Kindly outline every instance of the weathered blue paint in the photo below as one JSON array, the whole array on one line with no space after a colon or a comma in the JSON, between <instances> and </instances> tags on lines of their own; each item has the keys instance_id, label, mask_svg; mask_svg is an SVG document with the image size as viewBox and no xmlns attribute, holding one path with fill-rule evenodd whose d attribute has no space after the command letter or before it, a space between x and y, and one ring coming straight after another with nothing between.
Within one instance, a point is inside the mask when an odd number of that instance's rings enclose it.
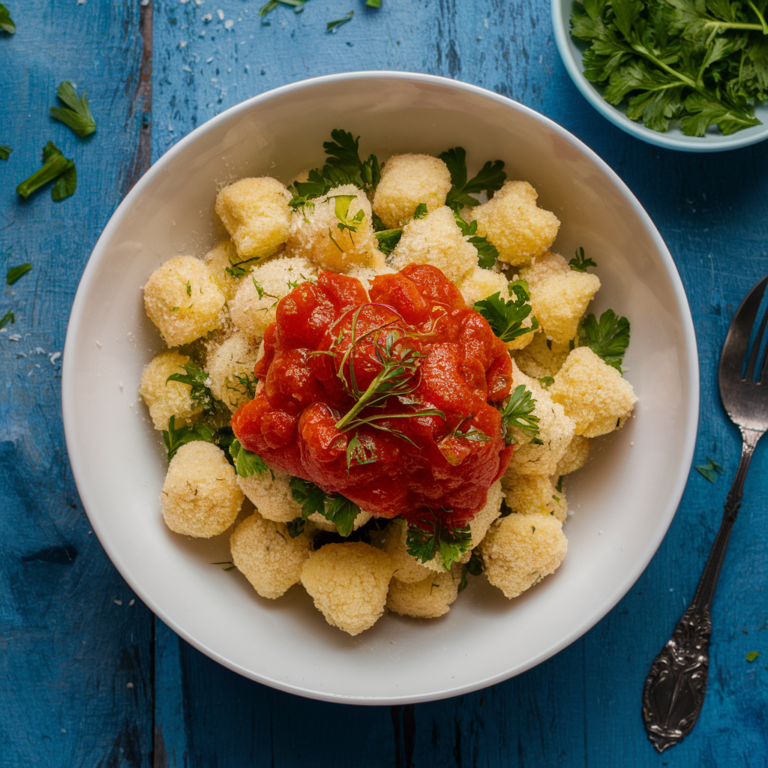
<instances>
[{"instance_id":1,"label":"weathered blue paint","mask_svg":"<svg viewBox=\"0 0 768 768\"><path fill-rule=\"evenodd\" d=\"M720 409L716 386L717 355L734 309L750 286L768 272L768 144L713 156L685 155L651 147L630 138L600 118L575 90L556 55L547 6L496 0L386 0L377 12L357 0L312 0L301 15L280 7L261 23L257 15L261 0L153 0L143 30L154 51L143 64L139 0L6 0L19 27L15 37L0 36L0 65L4 97L0 103L0 143L15 147L9 162L0 162L0 268L31 260L34 270L11 288L0 290L0 315L13 308L18 321L0 339L0 766L399 766L768 766L768 525L768 450L758 448L716 598L710 688L700 722L687 741L659 758L645 739L638 706L644 675L693 591L717 526L728 477L709 483L693 470L680 510L655 559L625 599L591 632L554 658L519 677L475 694L416 707L358 708L301 700L240 678L186 645L136 601L91 533L68 469L60 419L59 353L76 284L100 230L147 160L149 132L153 160L200 123L245 98L309 76L360 69L398 69L441 74L487 87L539 110L584 140L615 169L646 207L673 252L691 303L701 356L702 418L694 463L715 457L731 475L738 460L738 436ZM49 138L78 163L79 189L73 198L56 206L46 191L22 205L14 186L39 166L41 148ZM88 92L100 128L84 142L46 116L59 82L70 78ZM332 35L325 34L325 24L355 9L355 18ZM744 657L755 649L763 654L750 665Z\"/></svg>"}]
</instances>

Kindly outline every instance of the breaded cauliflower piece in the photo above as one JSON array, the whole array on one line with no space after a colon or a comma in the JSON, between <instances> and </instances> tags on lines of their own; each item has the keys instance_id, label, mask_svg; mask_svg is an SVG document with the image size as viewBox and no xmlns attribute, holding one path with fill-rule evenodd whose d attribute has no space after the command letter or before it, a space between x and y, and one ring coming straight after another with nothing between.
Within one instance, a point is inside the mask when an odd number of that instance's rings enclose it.
<instances>
[{"instance_id":1,"label":"breaded cauliflower piece","mask_svg":"<svg viewBox=\"0 0 768 768\"><path fill-rule=\"evenodd\" d=\"M530 287L531 302L534 314L548 339L561 344L567 344L576 336L579 322L600 286L600 279L594 274L571 271L567 274L556 275L536 283Z\"/></svg>"},{"instance_id":2,"label":"breaded cauliflower piece","mask_svg":"<svg viewBox=\"0 0 768 768\"><path fill-rule=\"evenodd\" d=\"M558 491L551 477L540 475L530 475L518 474L511 466L502 478L502 485L505 491L505 500L508 507L515 513L523 515L539 514L555 517L563 523L567 516L567 501L563 490Z\"/></svg>"},{"instance_id":3,"label":"breaded cauliflower piece","mask_svg":"<svg viewBox=\"0 0 768 768\"><path fill-rule=\"evenodd\" d=\"M363 191L352 185L345 185L332 189L325 197L314 199L312 207L306 206L294 214L286 250L292 255L305 257L318 268L336 272L345 272L354 267L379 267L384 265L384 257L378 250L372 226L372 213L370 203ZM340 217L346 204L348 206L344 217L349 223L362 211L363 219L353 223L354 231L339 226L343 223Z\"/></svg>"},{"instance_id":4,"label":"breaded cauliflower piece","mask_svg":"<svg viewBox=\"0 0 768 768\"><path fill-rule=\"evenodd\" d=\"M575 434L565 453L559 462L553 474L557 477L572 473L583 467L586 463L588 459L591 444L589 439Z\"/></svg>"},{"instance_id":5,"label":"breaded cauliflower piece","mask_svg":"<svg viewBox=\"0 0 768 768\"><path fill-rule=\"evenodd\" d=\"M556 518L539 514L523 515L512 514L497 522L491 529L480 547L485 567L485 573L490 583L502 590L505 596L511 599L518 596L546 576L552 574L560 565L567 551L567 540L562 531L562 524Z\"/></svg>"},{"instance_id":6,"label":"breaded cauliflower piece","mask_svg":"<svg viewBox=\"0 0 768 768\"><path fill-rule=\"evenodd\" d=\"M237 263L237 256L234 244L229 240L225 240L216 244L203 258L204 263L210 268L227 301L233 299L242 278L238 278L227 272L227 268L232 269L233 265Z\"/></svg>"},{"instance_id":7,"label":"breaded cauliflower piece","mask_svg":"<svg viewBox=\"0 0 768 768\"><path fill-rule=\"evenodd\" d=\"M291 223L290 194L284 185L273 177L245 178L223 188L216 197L215 210L235 243L237 262L266 258L276 253L287 240Z\"/></svg>"},{"instance_id":8,"label":"breaded cauliflower piece","mask_svg":"<svg viewBox=\"0 0 768 768\"><path fill-rule=\"evenodd\" d=\"M497 249L501 260L513 265L524 264L549 249L556 238L560 223L554 214L537 206L537 191L526 181L507 181L490 201L472 209L470 217L478 222L478 234L487 238Z\"/></svg>"},{"instance_id":9,"label":"breaded cauliflower piece","mask_svg":"<svg viewBox=\"0 0 768 768\"><path fill-rule=\"evenodd\" d=\"M576 425L566 414L562 405L554 402L548 392L539 385L538 381L523 375L513 360L513 387L523 384L530 390L535 403L533 415L538 418L538 433L534 437L515 427L510 428L516 445L509 469L519 474L540 475L550 475L554 473L559 462L565 453L574 435Z\"/></svg>"},{"instance_id":10,"label":"breaded cauliflower piece","mask_svg":"<svg viewBox=\"0 0 768 768\"><path fill-rule=\"evenodd\" d=\"M632 385L622 377L618 370L608 365L588 347L576 347L568 356L549 391L553 400L563 405L566 414L575 422L577 435L589 438L605 434L621 428L631 413L637 400Z\"/></svg>"},{"instance_id":11,"label":"breaded cauliflower piece","mask_svg":"<svg viewBox=\"0 0 768 768\"><path fill-rule=\"evenodd\" d=\"M563 364L570 351L569 344L560 344L548 339L543 331L539 331L528 335L532 336L530 344L523 350L517 352L514 356L514 360L521 371L528 376L537 379L554 376Z\"/></svg>"},{"instance_id":12,"label":"breaded cauliflower piece","mask_svg":"<svg viewBox=\"0 0 768 768\"><path fill-rule=\"evenodd\" d=\"M220 448L208 442L194 441L180 447L171 461L161 493L161 507L164 519L169 528L177 533L200 538L208 538L222 533L232 525L241 509L244 497L237 483L235 472Z\"/></svg>"},{"instance_id":13,"label":"breaded cauliflower piece","mask_svg":"<svg viewBox=\"0 0 768 768\"><path fill-rule=\"evenodd\" d=\"M457 283L473 272L478 263L478 252L462 234L449 207L443 206L430 213L423 219L413 220L404 226L402 237L393 251L391 265L399 271L410 264L428 264L439 268L450 281Z\"/></svg>"},{"instance_id":14,"label":"breaded cauliflower piece","mask_svg":"<svg viewBox=\"0 0 768 768\"><path fill-rule=\"evenodd\" d=\"M572 271L567 261L560 255L547 250L542 254L533 258L529 264L522 267L520 271L520 278L526 281L530 288L539 284L553 277L567 275Z\"/></svg>"},{"instance_id":15,"label":"breaded cauliflower piece","mask_svg":"<svg viewBox=\"0 0 768 768\"><path fill-rule=\"evenodd\" d=\"M508 279L502 273L476 266L473 270L465 275L457 284L468 306L473 307L474 303L490 296L498 292L504 300L509 300Z\"/></svg>"},{"instance_id":16,"label":"breaded cauliflower piece","mask_svg":"<svg viewBox=\"0 0 768 768\"><path fill-rule=\"evenodd\" d=\"M401 583L415 583L431 577L433 571L421 564L418 560L408 553L406 547L407 525L405 519L392 519L377 543L391 558L394 565L394 574Z\"/></svg>"},{"instance_id":17,"label":"breaded cauliflower piece","mask_svg":"<svg viewBox=\"0 0 768 768\"><path fill-rule=\"evenodd\" d=\"M277 522L286 523L301 516L303 507L294 500L290 487L290 475L284 473L267 471L260 474L254 474L249 477L238 477L239 486L261 515L265 519Z\"/></svg>"},{"instance_id":18,"label":"breaded cauliflower piece","mask_svg":"<svg viewBox=\"0 0 768 768\"><path fill-rule=\"evenodd\" d=\"M316 279L317 273L314 266L304 257L282 257L268 261L253 268L249 275L241 280L235 296L229 306L231 318L236 327L250 336L262 337L270 324L275 321L277 305L280 299L287 295L297 284Z\"/></svg>"},{"instance_id":19,"label":"breaded cauliflower piece","mask_svg":"<svg viewBox=\"0 0 768 768\"><path fill-rule=\"evenodd\" d=\"M386 607L392 611L401 615L419 618L436 618L445 614L450 610L450 606L457 598L459 585L463 566L455 562L450 571L439 573L432 573L426 578L420 581L405 583L394 577L390 583Z\"/></svg>"},{"instance_id":20,"label":"breaded cauliflower piece","mask_svg":"<svg viewBox=\"0 0 768 768\"><path fill-rule=\"evenodd\" d=\"M304 533L292 538L284 524L264 519L257 511L236 526L230 540L232 561L239 571L244 574L259 595L264 598L275 599L280 597L293 585L299 583L303 565L310 556L311 548L311 541Z\"/></svg>"},{"instance_id":21,"label":"breaded cauliflower piece","mask_svg":"<svg viewBox=\"0 0 768 768\"><path fill-rule=\"evenodd\" d=\"M236 332L219 343L209 347L205 367L209 376L209 386L214 397L220 400L233 412L246 401L252 399L256 383L254 372L254 366L258 358L260 340L241 332Z\"/></svg>"},{"instance_id":22,"label":"breaded cauliflower piece","mask_svg":"<svg viewBox=\"0 0 768 768\"><path fill-rule=\"evenodd\" d=\"M149 410L155 429L160 430L167 430L171 415L176 417L174 423L177 428L193 423L203 410L200 406L194 406L190 396L192 386L176 381L167 381L168 377L174 374L186 374L184 366L191 358L176 351L170 351L156 356L145 368L142 374L139 393Z\"/></svg>"},{"instance_id":23,"label":"breaded cauliflower piece","mask_svg":"<svg viewBox=\"0 0 768 768\"><path fill-rule=\"evenodd\" d=\"M394 570L394 563L386 553L362 542L327 544L312 554L304 564L301 573L301 582L329 623L354 636L371 627L383 615L390 581Z\"/></svg>"},{"instance_id":24,"label":"breaded cauliflower piece","mask_svg":"<svg viewBox=\"0 0 768 768\"><path fill-rule=\"evenodd\" d=\"M169 260L153 272L144 287L144 301L147 314L159 330L164 341L172 348L190 343L221 326L226 299L211 269L201 260L191 256L180 256Z\"/></svg>"},{"instance_id":25,"label":"breaded cauliflower piece","mask_svg":"<svg viewBox=\"0 0 768 768\"><path fill-rule=\"evenodd\" d=\"M450 172L444 162L436 157L420 154L405 154L391 156L383 166L380 180L373 199L373 209L388 229L401 228L413 217L415 210L420 203L424 203L430 212L444 205L452 184Z\"/></svg>"},{"instance_id":26,"label":"breaded cauliflower piece","mask_svg":"<svg viewBox=\"0 0 768 768\"><path fill-rule=\"evenodd\" d=\"M501 512L501 506L504 495L501 482L502 481L498 481L489 487L486 504L469 523L471 538L471 546L460 562L463 563L468 561L471 556L471 550L475 549L483 539L492 524L499 516Z\"/></svg>"},{"instance_id":27,"label":"breaded cauliflower piece","mask_svg":"<svg viewBox=\"0 0 768 768\"><path fill-rule=\"evenodd\" d=\"M316 529L328 532L338 532L337 526L318 512L313 512L307 519ZM353 531L366 524L372 517L371 513L361 510L354 521L353 527Z\"/></svg>"}]
</instances>

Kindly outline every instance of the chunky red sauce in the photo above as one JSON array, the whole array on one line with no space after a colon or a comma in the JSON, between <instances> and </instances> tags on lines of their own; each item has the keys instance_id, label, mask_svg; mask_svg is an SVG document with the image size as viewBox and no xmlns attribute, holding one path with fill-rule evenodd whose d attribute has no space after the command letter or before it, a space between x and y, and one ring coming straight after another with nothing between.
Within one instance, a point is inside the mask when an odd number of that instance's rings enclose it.
<instances>
[{"instance_id":1,"label":"chunky red sauce","mask_svg":"<svg viewBox=\"0 0 768 768\"><path fill-rule=\"evenodd\" d=\"M397 274L375 277L369 295L357 279L322 271L317 282L301 284L277 304L277 320L265 332L265 355L254 368L263 387L232 416L234 433L245 448L258 454L272 469L311 481L328 493L338 492L376 516L414 519L430 509L452 526L464 526L485 503L488 487L503 474L513 453L501 437L499 410L490 403L499 403L510 391L512 371L509 353L480 314L468 308L456 287L436 267L411 265Z\"/></svg>"}]
</instances>

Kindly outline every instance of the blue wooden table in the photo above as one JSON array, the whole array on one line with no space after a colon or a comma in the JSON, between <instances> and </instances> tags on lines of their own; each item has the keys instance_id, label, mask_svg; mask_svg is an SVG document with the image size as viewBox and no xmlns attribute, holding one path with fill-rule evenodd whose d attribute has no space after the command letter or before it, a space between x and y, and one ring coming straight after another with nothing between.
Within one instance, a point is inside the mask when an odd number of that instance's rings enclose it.
<instances>
[{"instance_id":1,"label":"blue wooden table","mask_svg":"<svg viewBox=\"0 0 768 768\"><path fill-rule=\"evenodd\" d=\"M646 740L640 716L640 693L646 670L691 596L716 530L729 481L738 463L739 437L722 412L716 388L717 357L733 312L748 289L768 270L768 144L717 155L688 155L654 148L626 135L597 115L570 83L554 46L548 4L501 0L383 0L381 9L366 8L362 0L311 0L300 15L283 5L260 20L261 0L5 0L18 27L14 37L0 32L0 143L15 150L0 166L0 270L29 261L34 269L11 288L2 283L0 317L12 309L16 322L0 333L0 768L23 766L479 766L767 766L768 756L768 449L758 448L716 597L710 685L703 714L689 739L660 757ZM702 414L694 465L714 459L726 469L712 484L692 468L681 507L658 553L630 593L591 632L552 659L519 677L471 695L419 706L363 708L314 702L271 690L228 671L181 641L145 608L112 566L92 531L73 482L63 438L60 401L61 350L76 286L96 239L123 196L147 167L188 132L229 106L275 87L320 74L369 69L394 69L435 73L483 86L537 109L581 138L616 170L650 213L674 256L689 298L698 339L702 387ZM77 164L78 190L65 202L54 203L46 190L25 203L16 197L15 186L39 167L42 147L51 139ZM60 81L72 80L88 93L99 131L83 141L47 116ZM353 19L328 35L325 24L353 10Z\"/></svg>"}]
</instances>

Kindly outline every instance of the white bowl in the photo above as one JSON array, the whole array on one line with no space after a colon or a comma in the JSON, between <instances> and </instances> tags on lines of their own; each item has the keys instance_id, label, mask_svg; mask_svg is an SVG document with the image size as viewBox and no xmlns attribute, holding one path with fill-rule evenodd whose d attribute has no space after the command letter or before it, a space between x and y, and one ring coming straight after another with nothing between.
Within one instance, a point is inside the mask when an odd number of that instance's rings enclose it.
<instances>
[{"instance_id":1,"label":"white bowl","mask_svg":"<svg viewBox=\"0 0 768 768\"><path fill-rule=\"evenodd\" d=\"M768 138L768 104L755 109L756 116L763 124L726 136L718 132L710 132L704 137L686 136L677 126L664 133L654 131L628 118L624 109L608 103L602 96L602 89L586 79L583 73L582 48L570 35L570 16L575 0L551 0L552 19L556 44L567 71L577 88L596 110L615 125L631 135L653 145L688 152L713 152L729 150L752 145Z\"/></svg>"},{"instance_id":2,"label":"white bowl","mask_svg":"<svg viewBox=\"0 0 768 768\"><path fill-rule=\"evenodd\" d=\"M284 87L237 105L194 131L159 160L123 201L98 241L78 289L67 334L63 373L63 421L75 480L94 529L113 563L144 602L166 623L197 648L237 672L275 688L323 700L371 704L417 703L463 693L507 679L545 660L587 631L621 599L645 568L666 533L685 485L694 447L698 409L698 365L692 321L680 279L664 243L638 201L602 161L569 133L526 107L476 87L426 75L370 72L324 77ZM361 135L363 153L438 152L457 145L466 147L471 166L501 157L511 178L527 179L539 190L541 205L557 213L563 224L556 246L567 258L581 245L596 261L603 286L594 310L613 307L632 321L632 340L625 363L640 400L635 415L621 432L604 440L587 466L567 483L569 505L576 512L565 527L571 546L561 570L511 603L483 580L474 580L444 619L420 622L390 615L355 639L329 626L298 586L277 602L260 599L241 575L211 563L230 560L226 535L204 542L172 534L162 523L158 499L166 467L163 445L136 396L142 369L162 344L144 312L141 288L151 271L174 254L204 254L218 236L213 207L217 185L242 176L273 174L285 179L322 161L322 143L337 126Z\"/></svg>"}]
</instances>

